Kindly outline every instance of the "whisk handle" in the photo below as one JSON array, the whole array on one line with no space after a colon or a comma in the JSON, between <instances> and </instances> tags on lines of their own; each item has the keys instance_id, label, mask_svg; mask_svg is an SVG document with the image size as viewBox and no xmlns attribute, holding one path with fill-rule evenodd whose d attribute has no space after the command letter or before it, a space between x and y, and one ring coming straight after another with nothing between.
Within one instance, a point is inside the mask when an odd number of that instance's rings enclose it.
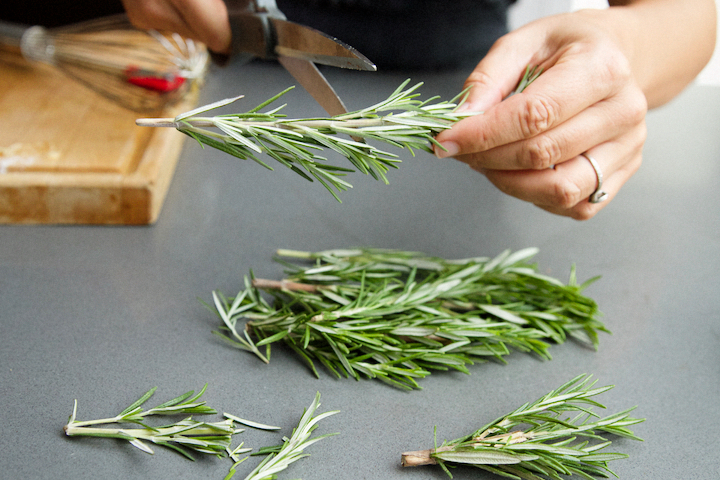
<instances>
[{"instance_id":1,"label":"whisk handle","mask_svg":"<svg viewBox=\"0 0 720 480\"><path fill-rule=\"evenodd\" d=\"M55 50L53 40L47 29L41 26L30 26L22 25L6 22L0 22L0 44L4 45L8 45L19 48L23 56L29 60L37 61L54 64L54 56Z\"/></svg>"},{"instance_id":2,"label":"whisk handle","mask_svg":"<svg viewBox=\"0 0 720 480\"><path fill-rule=\"evenodd\" d=\"M9 22L0 21L0 44L7 46L20 47L23 34L28 30L28 26Z\"/></svg>"}]
</instances>

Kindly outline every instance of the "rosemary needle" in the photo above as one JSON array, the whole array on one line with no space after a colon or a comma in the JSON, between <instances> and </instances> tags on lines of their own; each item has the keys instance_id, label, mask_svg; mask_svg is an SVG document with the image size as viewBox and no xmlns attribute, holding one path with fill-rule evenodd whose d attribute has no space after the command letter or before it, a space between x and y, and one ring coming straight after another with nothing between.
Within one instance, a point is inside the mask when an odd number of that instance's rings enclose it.
<instances>
[{"instance_id":1,"label":"rosemary needle","mask_svg":"<svg viewBox=\"0 0 720 480\"><path fill-rule=\"evenodd\" d=\"M277 474L285 469L294 462L309 455L303 452L309 446L323 439L337 434L328 434L312 437L313 432L321 420L340 412L331 411L316 415L315 414L320 405L320 394L317 393L312 403L305 411L294 430L290 438L284 438L284 443L277 448L266 449L272 451L261 463L246 476L244 480L270 480L276 478ZM225 480L232 479L239 461L231 469Z\"/></svg>"},{"instance_id":2,"label":"rosemary needle","mask_svg":"<svg viewBox=\"0 0 720 480\"><path fill-rule=\"evenodd\" d=\"M511 479L540 480L547 477L558 480L560 475L576 475L591 480L596 476L605 477L616 476L607 465L609 461L626 458L627 454L602 452L613 443L601 435L607 434L640 440L628 427L645 421L629 416L634 407L603 418L593 412L592 407L606 408L592 398L609 390L612 386L593 388L596 382L591 380L591 376L580 375L532 403L527 403L510 413L484 426L467 436L447 442L428 450L402 453L402 466L439 465L452 477L448 467L461 464L470 465Z\"/></svg>"},{"instance_id":3,"label":"rosemary needle","mask_svg":"<svg viewBox=\"0 0 720 480\"><path fill-rule=\"evenodd\" d=\"M77 401L75 401L72 414L64 428L67 436L87 436L127 440L133 446L149 454L155 453L145 442L149 442L172 449L189 459L195 460L187 450L218 456L230 446L232 435L236 433L232 419L216 422L200 422L188 417L178 422L160 427L151 427L146 424L146 417L157 416L196 414L202 415L217 414L216 410L207 406L205 401L198 401L207 388L207 383L197 395L191 391L148 410L143 410L142 405L150 399L157 388L152 388L119 414L113 417L87 421L77 421ZM142 428L119 428L97 427L99 425L128 423L140 425Z\"/></svg>"},{"instance_id":4,"label":"rosemary needle","mask_svg":"<svg viewBox=\"0 0 720 480\"><path fill-rule=\"evenodd\" d=\"M277 281L246 277L244 287L235 297L227 298L220 292L213 292L214 309L223 322L221 332L214 332L233 347L252 352L267 363L272 343L282 342L294 351L317 376L317 363L338 377L374 378L404 389L420 388L417 380L436 370L454 369L468 374L468 365L493 358L502 361L513 350L533 353L550 360L550 343L563 343L569 337L596 348L598 344L598 332L607 331L599 319L600 313L595 302L581 293L596 277L578 285L573 267L568 284L541 274L529 260L538 250L506 251L494 258L447 260L414 252L365 248L312 252L278 251L278 255L300 263L282 260L290 277ZM262 291L270 295L272 301L263 296Z\"/></svg>"},{"instance_id":5,"label":"rosemary needle","mask_svg":"<svg viewBox=\"0 0 720 480\"><path fill-rule=\"evenodd\" d=\"M264 112L260 111L281 98L291 87L244 113L204 116L202 114L236 102L241 96L218 101L179 115L173 119L137 119L136 125L156 127L172 127L193 138L202 146L210 146L243 160L251 159L269 170L273 168L258 156L263 153L307 180L317 180L340 202L339 193L353 187L344 177L350 172L358 171L388 184L386 173L401 162L397 155L371 145L368 141L377 141L393 147L406 149L414 156L416 150L432 152L434 147L443 148L435 139L436 135L462 119L482 112L457 111L467 94L465 90L450 101L441 101L438 96L420 101L418 92L422 82L410 87L407 79L385 100L366 108L328 118L311 118L289 119L280 113L285 105ZM528 67L515 92L519 93L540 75L540 69ZM350 161L348 166L332 165L320 152L326 149L334 152Z\"/></svg>"}]
</instances>

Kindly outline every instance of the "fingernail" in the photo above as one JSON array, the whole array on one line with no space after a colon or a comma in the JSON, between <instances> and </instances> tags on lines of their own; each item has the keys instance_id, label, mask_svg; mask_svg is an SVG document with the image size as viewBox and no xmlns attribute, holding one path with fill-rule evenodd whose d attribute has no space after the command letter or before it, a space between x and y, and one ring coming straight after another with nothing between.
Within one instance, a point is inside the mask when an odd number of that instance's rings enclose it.
<instances>
[{"instance_id":1,"label":"fingernail","mask_svg":"<svg viewBox=\"0 0 720 480\"><path fill-rule=\"evenodd\" d=\"M478 103L472 102L466 102L461 105L457 108L457 112L460 113L470 112L475 113L481 113L482 109Z\"/></svg>"},{"instance_id":2,"label":"fingernail","mask_svg":"<svg viewBox=\"0 0 720 480\"><path fill-rule=\"evenodd\" d=\"M459 151L459 146L455 142L449 141L441 143L443 149L435 145L435 155L439 158L445 158L450 157L456 155Z\"/></svg>"}]
</instances>

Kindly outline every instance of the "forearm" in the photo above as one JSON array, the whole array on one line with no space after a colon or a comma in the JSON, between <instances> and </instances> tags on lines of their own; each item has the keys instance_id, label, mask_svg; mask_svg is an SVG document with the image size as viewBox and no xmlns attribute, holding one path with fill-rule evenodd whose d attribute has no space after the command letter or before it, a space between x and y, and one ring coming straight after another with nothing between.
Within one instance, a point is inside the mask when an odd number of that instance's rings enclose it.
<instances>
[{"instance_id":1,"label":"forearm","mask_svg":"<svg viewBox=\"0 0 720 480\"><path fill-rule=\"evenodd\" d=\"M689 84L708 62L714 50L717 24L715 0L686 0L681 2L676 0L610 0L611 8L605 11L606 26L612 29L630 63L634 76L647 98L649 107L656 107L670 100Z\"/></svg>"}]
</instances>

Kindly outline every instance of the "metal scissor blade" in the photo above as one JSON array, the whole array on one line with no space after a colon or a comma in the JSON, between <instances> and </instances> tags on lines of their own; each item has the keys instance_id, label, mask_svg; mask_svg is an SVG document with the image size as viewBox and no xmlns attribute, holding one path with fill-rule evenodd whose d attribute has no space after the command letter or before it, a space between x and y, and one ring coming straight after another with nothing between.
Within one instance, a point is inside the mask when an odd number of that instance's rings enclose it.
<instances>
[{"instance_id":1,"label":"metal scissor blade","mask_svg":"<svg viewBox=\"0 0 720 480\"><path fill-rule=\"evenodd\" d=\"M335 38L309 27L275 17L269 19L274 31L276 44L273 51L280 57L292 57L330 66L370 71L377 71L376 67L370 60L355 49Z\"/></svg>"},{"instance_id":2,"label":"metal scissor blade","mask_svg":"<svg viewBox=\"0 0 720 480\"><path fill-rule=\"evenodd\" d=\"M325 110L329 115L333 116L347 113L347 109L330 84L312 61L298 58L279 55L278 58L279 63L295 78Z\"/></svg>"}]
</instances>

